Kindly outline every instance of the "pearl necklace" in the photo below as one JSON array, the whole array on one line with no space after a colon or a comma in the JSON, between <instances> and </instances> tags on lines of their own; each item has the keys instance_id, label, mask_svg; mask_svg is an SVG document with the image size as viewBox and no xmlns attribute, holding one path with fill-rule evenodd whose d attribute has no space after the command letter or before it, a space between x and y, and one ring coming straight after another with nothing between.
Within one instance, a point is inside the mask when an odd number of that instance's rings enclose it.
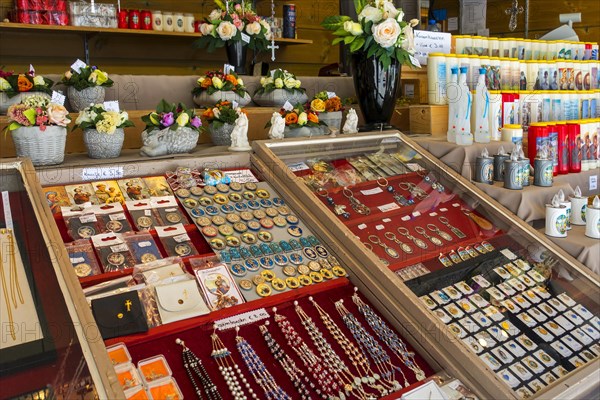
<instances>
[{"instance_id":1,"label":"pearl necklace","mask_svg":"<svg viewBox=\"0 0 600 400\"><path fill-rule=\"evenodd\" d=\"M425 373L417 364L414 359L415 354L413 352L409 352L406 345L394 331L374 312L372 308L359 297L357 292L359 288L355 288L355 293L352 298L356 305L365 318L367 322L376 333L380 340L384 342L404 364L414 372L417 380L419 381L425 379Z\"/></svg>"},{"instance_id":2,"label":"pearl necklace","mask_svg":"<svg viewBox=\"0 0 600 400\"><path fill-rule=\"evenodd\" d=\"M259 397L254 392L250 384L244 376L241 370L237 364L233 359L230 351L226 348L224 344L215 332L211 336L213 347L213 351L211 352L211 356L219 366L219 370L235 400L245 400L248 398L245 393L240 381L248 391L248 392L253 399L257 399Z\"/></svg>"},{"instance_id":3,"label":"pearl necklace","mask_svg":"<svg viewBox=\"0 0 600 400\"><path fill-rule=\"evenodd\" d=\"M212 382L201 361L190 349L186 347L184 341L178 338L175 342L183 347L182 355L184 367L189 378L193 386L198 399L203 400L202 391L196 381L195 376L198 376L208 400L223 400L217 389L216 385Z\"/></svg>"}]
</instances>

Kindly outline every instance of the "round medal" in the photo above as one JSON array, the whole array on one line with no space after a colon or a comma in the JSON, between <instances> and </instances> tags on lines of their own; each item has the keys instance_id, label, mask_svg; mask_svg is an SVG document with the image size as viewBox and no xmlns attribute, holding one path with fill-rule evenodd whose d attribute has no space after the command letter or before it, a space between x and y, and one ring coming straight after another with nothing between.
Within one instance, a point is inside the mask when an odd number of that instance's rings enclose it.
<instances>
[{"instance_id":1,"label":"round medal","mask_svg":"<svg viewBox=\"0 0 600 400\"><path fill-rule=\"evenodd\" d=\"M316 247L315 245L315 250L319 257L320 256L322 258L326 258L329 256L329 252L328 251L325 247L321 245L317 245Z\"/></svg>"},{"instance_id":2,"label":"round medal","mask_svg":"<svg viewBox=\"0 0 600 400\"><path fill-rule=\"evenodd\" d=\"M106 228L108 231L115 232L120 232L123 228L123 224L119 221L115 220L111 220L106 224Z\"/></svg>"},{"instance_id":3,"label":"round medal","mask_svg":"<svg viewBox=\"0 0 600 400\"><path fill-rule=\"evenodd\" d=\"M269 208L273 205L271 201L267 199L262 199L258 201L262 208Z\"/></svg>"},{"instance_id":4,"label":"round medal","mask_svg":"<svg viewBox=\"0 0 600 400\"><path fill-rule=\"evenodd\" d=\"M265 282L265 280L263 276L259 274L252 276L252 282L256 285L264 284Z\"/></svg>"},{"instance_id":5,"label":"round medal","mask_svg":"<svg viewBox=\"0 0 600 400\"><path fill-rule=\"evenodd\" d=\"M240 194L236 192L233 192L228 195L230 201L235 202L239 202L243 200L243 198Z\"/></svg>"},{"instance_id":6,"label":"round medal","mask_svg":"<svg viewBox=\"0 0 600 400\"><path fill-rule=\"evenodd\" d=\"M247 225L250 230L257 231L261 229L262 228L261 224L257 221L253 220L247 222Z\"/></svg>"},{"instance_id":7,"label":"round medal","mask_svg":"<svg viewBox=\"0 0 600 400\"><path fill-rule=\"evenodd\" d=\"M227 214L225 218L229 223L234 224L240 222L241 220L240 216L236 214Z\"/></svg>"},{"instance_id":8,"label":"round medal","mask_svg":"<svg viewBox=\"0 0 600 400\"><path fill-rule=\"evenodd\" d=\"M260 205L257 201L251 200L247 202L247 204L248 208L252 210L256 210L260 209Z\"/></svg>"},{"instance_id":9,"label":"round medal","mask_svg":"<svg viewBox=\"0 0 600 400\"><path fill-rule=\"evenodd\" d=\"M204 196L198 199L199 204L204 207L212 205L213 203L212 199L208 197Z\"/></svg>"},{"instance_id":10,"label":"round medal","mask_svg":"<svg viewBox=\"0 0 600 400\"><path fill-rule=\"evenodd\" d=\"M240 244L240 239L239 239L235 236L227 236L225 239L227 246L232 247L239 247L241 243Z\"/></svg>"},{"instance_id":11,"label":"round medal","mask_svg":"<svg viewBox=\"0 0 600 400\"><path fill-rule=\"evenodd\" d=\"M222 225L218 227L218 229L219 233L224 236L229 236L233 234L234 232L233 228L229 225Z\"/></svg>"},{"instance_id":12,"label":"round medal","mask_svg":"<svg viewBox=\"0 0 600 400\"><path fill-rule=\"evenodd\" d=\"M125 256L121 253L110 253L107 257L107 259L108 263L115 266L119 266L125 262Z\"/></svg>"},{"instance_id":13,"label":"round medal","mask_svg":"<svg viewBox=\"0 0 600 400\"><path fill-rule=\"evenodd\" d=\"M275 290L279 291L283 291L287 286L286 285L286 281L280 278L275 278L271 281L271 285Z\"/></svg>"},{"instance_id":14,"label":"round medal","mask_svg":"<svg viewBox=\"0 0 600 400\"><path fill-rule=\"evenodd\" d=\"M294 267L290 265L283 267L282 272L287 276L292 276L296 275L296 271Z\"/></svg>"},{"instance_id":15,"label":"round medal","mask_svg":"<svg viewBox=\"0 0 600 400\"><path fill-rule=\"evenodd\" d=\"M276 207L283 206L285 204L283 200L282 199L278 197L274 197L272 200L274 206L275 205Z\"/></svg>"},{"instance_id":16,"label":"round medal","mask_svg":"<svg viewBox=\"0 0 600 400\"><path fill-rule=\"evenodd\" d=\"M285 255L280 254L276 254L273 258L275 263L280 266L284 266L288 264L289 260L288 259Z\"/></svg>"},{"instance_id":17,"label":"round medal","mask_svg":"<svg viewBox=\"0 0 600 400\"><path fill-rule=\"evenodd\" d=\"M260 274L267 282L271 282L276 276L274 272L270 270L262 270Z\"/></svg>"},{"instance_id":18,"label":"round medal","mask_svg":"<svg viewBox=\"0 0 600 400\"><path fill-rule=\"evenodd\" d=\"M286 277L285 283L290 289L294 289L298 288L300 284L298 279L294 277L288 277L287 279Z\"/></svg>"},{"instance_id":19,"label":"round medal","mask_svg":"<svg viewBox=\"0 0 600 400\"><path fill-rule=\"evenodd\" d=\"M253 182L246 182L244 185L244 187L248 190L255 191L257 189L257 185Z\"/></svg>"},{"instance_id":20,"label":"round medal","mask_svg":"<svg viewBox=\"0 0 600 400\"><path fill-rule=\"evenodd\" d=\"M256 196L257 196L262 199L267 199L270 197L270 193L267 190L263 189L257 189L256 192Z\"/></svg>"},{"instance_id":21,"label":"round medal","mask_svg":"<svg viewBox=\"0 0 600 400\"><path fill-rule=\"evenodd\" d=\"M246 269L243 265L239 264L233 264L230 268L231 271L233 275L240 277L244 276L247 274L247 270Z\"/></svg>"},{"instance_id":22,"label":"round medal","mask_svg":"<svg viewBox=\"0 0 600 400\"><path fill-rule=\"evenodd\" d=\"M262 231L258 232L258 237L261 241L266 242L271 242L273 239L272 234L269 232L265 231Z\"/></svg>"},{"instance_id":23,"label":"round medal","mask_svg":"<svg viewBox=\"0 0 600 400\"><path fill-rule=\"evenodd\" d=\"M221 211L226 214L230 214L235 212L235 207L229 204L225 204L220 207Z\"/></svg>"},{"instance_id":24,"label":"round medal","mask_svg":"<svg viewBox=\"0 0 600 400\"><path fill-rule=\"evenodd\" d=\"M183 203L186 208L194 208L198 206L198 201L192 198L188 198L184 200Z\"/></svg>"},{"instance_id":25,"label":"round medal","mask_svg":"<svg viewBox=\"0 0 600 400\"><path fill-rule=\"evenodd\" d=\"M225 224L226 222L225 218L221 217L223 216L216 215L211 218L212 224L218 226Z\"/></svg>"},{"instance_id":26,"label":"round medal","mask_svg":"<svg viewBox=\"0 0 600 400\"><path fill-rule=\"evenodd\" d=\"M250 221L250 220L254 219L254 217L252 213L247 211L244 211L240 213L240 218L246 221Z\"/></svg>"},{"instance_id":27,"label":"round medal","mask_svg":"<svg viewBox=\"0 0 600 400\"><path fill-rule=\"evenodd\" d=\"M299 276L298 277L299 283L303 286L308 286L312 284L313 283L311 278L307 275L301 275Z\"/></svg>"},{"instance_id":28,"label":"round medal","mask_svg":"<svg viewBox=\"0 0 600 400\"><path fill-rule=\"evenodd\" d=\"M181 222L182 219L180 214L177 212L169 212L165 214L165 216L166 220L171 223L174 224Z\"/></svg>"},{"instance_id":29,"label":"round medal","mask_svg":"<svg viewBox=\"0 0 600 400\"><path fill-rule=\"evenodd\" d=\"M203 235L207 237L213 237L217 236L218 232L216 228L212 226L204 226L201 231L202 231Z\"/></svg>"},{"instance_id":30,"label":"round medal","mask_svg":"<svg viewBox=\"0 0 600 400\"><path fill-rule=\"evenodd\" d=\"M302 236L303 231L302 230L300 227L296 226L292 226L287 229L287 230L290 235L295 237L299 237Z\"/></svg>"},{"instance_id":31,"label":"round medal","mask_svg":"<svg viewBox=\"0 0 600 400\"><path fill-rule=\"evenodd\" d=\"M273 222L276 226L281 227L283 227L287 225L287 222L285 218L281 216L276 216L273 218Z\"/></svg>"},{"instance_id":32,"label":"round medal","mask_svg":"<svg viewBox=\"0 0 600 400\"><path fill-rule=\"evenodd\" d=\"M279 214L286 216L290 214L290 211L288 207L286 206L281 206L277 208L279 209L278 210Z\"/></svg>"},{"instance_id":33,"label":"round medal","mask_svg":"<svg viewBox=\"0 0 600 400\"><path fill-rule=\"evenodd\" d=\"M264 218L266 217L266 213L264 211L260 210L254 210L252 213L255 218L259 220Z\"/></svg>"},{"instance_id":34,"label":"round medal","mask_svg":"<svg viewBox=\"0 0 600 400\"><path fill-rule=\"evenodd\" d=\"M299 274L306 275L307 275L310 273L310 269L308 266L304 265L299 265L297 269Z\"/></svg>"},{"instance_id":35,"label":"round medal","mask_svg":"<svg viewBox=\"0 0 600 400\"><path fill-rule=\"evenodd\" d=\"M241 191L242 189L242 185L240 183L236 182L231 182L229 185L230 189L236 191Z\"/></svg>"},{"instance_id":36,"label":"round medal","mask_svg":"<svg viewBox=\"0 0 600 400\"><path fill-rule=\"evenodd\" d=\"M241 239L244 243L248 244L252 244L256 243L257 240L255 235L251 233L247 232L241 235Z\"/></svg>"},{"instance_id":37,"label":"round medal","mask_svg":"<svg viewBox=\"0 0 600 400\"><path fill-rule=\"evenodd\" d=\"M311 272L310 272L309 276L313 282L318 283L322 282L323 280L323 274L322 276L319 272L313 271Z\"/></svg>"},{"instance_id":38,"label":"round medal","mask_svg":"<svg viewBox=\"0 0 600 400\"><path fill-rule=\"evenodd\" d=\"M74 267L76 275L79 277L86 277L90 275L92 271L92 269L90 265L86 263L81 263L79 264L78 264Z\"/></svg>"},{"instance_id":39,"label":"round medal","mask_svg":"<svg viewBox=\"0 0 600 400\"><path fill-rule=\"evenodd\" d=\"M252 283L250 280L246 279L243 279L238 282L238 283L240 287L241 288L245 290L251 290L252 288Z\"/></svg>"},{"instance_id":40,"label":"round medal","mask_svg":"<svg viewBox=\"0 0 600 400\"><path fill-rule=\"evenodd\" d=\"M265 210L266 215L273 218L274 217L278 216L279 213L278 212L275 208L271 207L267 208Z\"/></svg>"},{"instance_id":41,"label":"round medal","mask_svg":"<svg viewBox=\"0 0 600 400\"><path fill-rule=\"evenodd\" d=\"M247 225L242 222L237 222L235 223L234 223L233 227L237 232L242 233L247 231L248 229Z\"/></svg>"},{"instance_id":42,"label":"round medal","mask_svg":"<svg viewBox=\"0 0 600 400\"><path fill-rule=\"evenodd\" d=\"M318 262L314 261L310 261L308 264L309 269L312 271L318 272L322 267L321 266Z\"/></svg>"},{"instance_id":43,"label":"round medal","mask_svg":"<svg viewBox=\"0 0 600 400\"><path fill-rule=\"evenodd\" d=\"M256 288L256 292L259 296L264 297L270 296L272 292L270 287L266 284L262 283L264 284L259 284Z\"/></svg>"},{"instance_id":44,"label":"round medal","mask_svg":"<svg viewBox=\"0 0 600 400\"><path fill-rule=\"evenodd\" d=\"M220 193L213 195L213 199L216 204L218 204L222 205L228 203L229 200L228 200L227 196L224 195Z\"/></svg>"},{"instance_id":45,"label":"round medal","mask_svg":"<svg viewBox=\"0 0 600 400\"><path fill-rule=\"evenodd\" d=\"M145 264L151 262L156 261L157 259L156 255L152 253L144 253L140 258L141 262Z\"/></svg>"},{"instance_id":46,"label":"round medal","mask_svg":"<svg viewBox=\"0 0 600 400\"><path fill-rule=\"evenodd\" d=\"M212 223L211 219L203 216L204 217L200 217L195 220L196 224L202 227L210 226Z\"/></svg>"},{"instance_id":47,"label":"round medal","mask_svg":"<svg viewBox=\"0 0 600 400\"><path fill-rule=\"evenodd\" d=\"M190 215L194 218L198 218L204 216L205 214L204 210L200 208L194 208L190 210Z\"/></svg>"},{"instance_id":48,"label":"round medal","mask_svg":"<svg viewBox=\"0 0 600 400\"><path fill-rule=\"evenodd\" d=\"M260 267L259 262L254 259L249 259L244 262L244 263L247 270L253 272L258 271Z\"/></svg>"},{"instance_id":49,"label":"round medal","mask_svg":"<svg viewBox=\"0 0 600 400\"><path fill-rule=\"evenodd\" d=\"M307 247L303 249L303 253L305 256L307 258L311 260L315 260L319 257L318 256L315 250L309 247Z\"/></svg>"},{"instance_id":50,"label":"round medal","mask_svg":"<svg viewBox=\"0 0 600 400\"><path fill-rule=\"evenodd\" d=\"M196 196L200 196L203 194L203 190L201 187L197 186L194 186L189 189L192 195Z\"/></svg>"},{"instance_id":51,"label":"round medal","mask_svg":"<svg viewBox=\"0 0 600 400\"><path fill-rule=\"evenodd\" d=\"M331 270L330 270L326 268L323 268L319 271L323 277L328 280L333 278L334 276Z\"/></svg>"},{"instance_id":52,"label":"round medal","mask_svg":"<svg viewBox=\"0 0 600 400\"><path fill-rule=\"evenodd\" d=\"M250 191L244 191L242 194L243 198L247 200L254 200L256 197L254 193Z\"/></svg>"},{"instance_id":53,"label":"round medal","mask_svg":"<svg viewBox=\"0 0 600 400\"><path fill-rule=\"evenodd\" d=\"M269 257L268 257L264 256L266 257L261 257L259 260L259 264L264 268L268 269L272 269L274 267L274 263L272 259Z\"/></svg>"},{"instance_id":54,"label":"round medal","mask_svg":"<svg viewBox=\"0 0 600 400\"><path fill-rule=\"evenodd\" d=\"M217 193L217 189L213 186L209 185L207 185L203 187L203 190L206 194L213 195L216 193Z\"/></svg>"},{"instance_id":55,"label":"round medal","mask_svg":"<svg viewBox=\"0 0 600 400\"><path fill-rule=\"evenodd\" d=\"M289 224L294 225L295 225L299 223L299 219L295 216L290 214L291 215L287 215L286 220Z\"/></svg>"},{"instance_id":56,"label":"round medal","mask_svg":"<svg viewBox=\"0 0 600 400\"><path fill-rule=\"evenodd\" d=\"M188 189L184 188L181 188L177 190L176 189L175 193L178 197L185 198L189 197L190 196L190 192Z\"/></svg>"},{"instance_id":57,"label":"round medal","mask_svg":"<svg viewBox=\"0 0 600 400\"><path fill-rule=\"evenodd\" d=\"M223 193L227 193L229 190L229 186L225 184L221 183L220 183L215 186L217 190Z\"/></svg>"},{"instance_id":58,"label":"round medal","mask_svg":"<svg viewBox=\"0 0 600 400\"><path fill-rule=\"evenodd\" d=\"M293 253L289 255L289 260L292 264L297 265L298 265L302 264L303 260L303 258L300 254L294 253Z\"/></svg>"},{"instance_id":59,"label":"round medal","mask_svg":"<svg viewBox=\"0 0 600 400\"><path fill-rule=\"evenodd\" d=\"M347 275L347 274L344 268L340 266L334 266L332 269L333 274L338 277L343 277Z\"/></svg>"},{"instance_id":60,"label":"round medal","mask_svg":"<svg viewBox=\"0 0 600 400\"><path fill-rule=\"evenodd\" d=\"M246 204L244 203L235 203L234 206L235 210L239 212L243 212L247 210L248 208Z\"/></svg>"},{"instance_id":61,"label":"round medal","mask_svg":"<svg viewBox=\"0 0 600 400\"><path fill-rule=\"evenodd\" d=\"M147 228L151 228L153 224L152 218L147 216L140 216L136 221L136 225L140 228L147 229Z\"/></svg>"},{"instance_id":62,"label":"round medal","mask_svg":"<svg viewBox=\"0 0 600 400\"><path fill-rule=\"evenodd\" d=\"M207 215L212 216L218 215L219 211L216 207L211 205L212 206L209 206L205 207L205 211Z\"/></svg>"},{"instance_id":63,"label":"round medal","mask_svg":"<svg viewBox=\"0 0 600 400\"><path fill-rule=\"evenodd\" d=\"M77 233L80 238L90 238L90 237L95 235L96 233L95 229L93 227L89 226L82 226L78 228Z\"/></svg>"},{"instance_id":64,"label":"round medal","mask_svg":"<svg viewBox=\"0 0 600 400\"><path fill-rule=\"evenodd\" d=\"M212 248L216 250L223 250L226 246L226 242L219 238L214 238L210 240L209 243Z\"/></svg>"}]
</instances>

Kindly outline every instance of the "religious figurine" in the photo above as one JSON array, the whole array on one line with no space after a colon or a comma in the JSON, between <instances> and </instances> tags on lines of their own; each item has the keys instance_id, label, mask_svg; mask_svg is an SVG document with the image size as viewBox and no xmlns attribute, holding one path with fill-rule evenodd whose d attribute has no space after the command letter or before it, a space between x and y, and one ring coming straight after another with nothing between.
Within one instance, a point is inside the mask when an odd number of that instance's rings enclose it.
<instances>
[{"instance_id":1,"label":"religious figurine","mask_svg":"<svg viewBox=\"0 0 600 400\"><path fill-rule=\"evenodd\" d=\"M269 138L274 139L283 139L284 137L285 121L279 112L273 112L271 120L271 126L269 132Z\"/></svg>"},{"instance_id":2,"label":"religious figurine","mask_svg":"<svg viewBox=\"0 0 600 400\"><path fill-rule=\"evenodd\" d=\"M350 108L347 115L342 131L346 134L354 133L358 133L357 124L358 126L358 117L354 109Z\"/></svg>"},{"instance_id":3,"label":"religious figurine","mask_svg":"<svg viewBox=\"0 0 600 400\"><path fill-rule=\"evenodd\" d=\"M231 145L229 148L230 151L249 151L253 148L250 147L247 135L248 133L248 118L245 113L238 109L238 117L235 122L235 125L231 133Z\"/></svg>"}]
</instances>

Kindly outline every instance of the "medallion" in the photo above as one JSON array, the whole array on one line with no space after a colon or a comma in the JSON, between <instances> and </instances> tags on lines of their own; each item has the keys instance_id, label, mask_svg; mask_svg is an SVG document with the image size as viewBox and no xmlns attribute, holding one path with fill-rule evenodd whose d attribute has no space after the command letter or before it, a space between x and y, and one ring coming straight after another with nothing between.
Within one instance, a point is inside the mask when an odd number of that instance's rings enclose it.
<instances>
[{"instance_id":1,"label":"medallion","mask_svg":"<svg viewBox=\"0 0 600 400\"><path fill-rule=\"evenodd\" d=\"M299 287L300 285L299 281L297 278L293 277L289 277L285 279L285 284L291 289L295 289Z\"/></svg>"},{"instance_id":2,"label":"medallion","mask_svg":"<svg viewBox=\"0 0 600 400\"><path fill-rule=\"evenodd\" d=\"M260 264L254 259L249 259L244 262L244 264L245 266L248 271L253 272L258 271L260 268Z\"/></svg>"},{"instance_id":3,"label":"medallion","mask_svg":"<svg viewBox=\"0 0 600 400\"><path fill-rule=\"evenodd\" d=\"M231 182L229 185L230 189L236 191L241 191L242 189L242 185L240 183L236 182Z\"/></svg>"},{"instance_id":4,"label":"medallion","mask_svg":"<svg viewBox=\"0 0 600 400\"><path fill-rule=\"evenodd\" d=\"M146 229L150 228L153 226L153 222L151 217L145 216L140 216L136 221L136 225L141 228Z\"/></svg>"},{"instance_id":5,"label":"medallion","mask_svg":"<svg viewBox=\"0 0 600 400\"><path fill-rule=\"evenodd\" d=\"M203 187L203 190L206 194L213 195L217 193L217 189L213 186L209 185L207 185Z\"/></svg>"},{"instance_id":6,"label":"medallion","mask_svg":"<svg viewBox=\"0 0 600 400\"><path fill-rule=\"evenodd\" d=\"M205 214L204 210L200 208L194 208L189 211L191 216L194 218L198 218L204 216Z\"/></svg>"},{"instance_id":7,"label":"medallion","mask_svg":"<svg viewBox=\"0 0 600 400\"><path fill-rule=\"evenodd\" d=\"M94 228L90 226L82 226L78 228L77 232L80 238L87 239L96 234L96 232Z\"/></svg>"},{"instance_id":8,"label":"medallion","mask_svg":"<svg viewBox=\"0 0 600 400\"><path fill-rule=\"evenodd\" d=\"M271 285L275 290L279 291L283 291L287 287L286 283L287 282L280 278L275 278L271 281Z\"/></svg>"},{"instance_id":9,"label":"medallion","mask_svg":"<svg viewBox=\"0 0 600 400\"><path fill-rule=\"evenodd\" d=\"M213 203L212 199L206 196L203 196L198 199L199 204L204 207L206 207L212 205Z\"/></svg>"},{"instance_id":10,"label":"medallion","mask_svg":"<svg viewBox=\"0 0 600 400\"><path fill-rule=\"evenodd\" d=\"M186 256L190 254L191 254L192 251L191 246L185 243L180 243L175 246L174 251L180 256Z\"/></svg>"},{"instance_id":11,"label":"medallion","mask_svg":"<svg viewBox=\"0 0 600 400\"><path fill-rule=\"evenodd\" d=\"M302 230L300 227L296 226L290 226L292 227L288 227L287 231L291 236L298 237L302 236L303 231Z\"/></svg>"},{"instance_id":12,"label":"medallion","mask_svg":"<svg viewBox=\"0 0 600 400\"><path fill-rule=\"evenodd\" d=\"M238 283L240 287L241 288L245 290L251 290L253 285L251 281L247 279L243 279L238 282Z\"/></svg>"},{"instance_id":13,"label":"medallion","mask_svg":"<svg viewBox=\"0 0 600 400\"><path fill-rule=\"evenodd\" d=\"M194 186L189 189L192 195L196 196L200 196L203 194L203 190L201 187L197 186Z\"/></svg>"},{"instance_id":14,"label":"medallion","mask_svg":"<svg viewBox=\"0 0 600 400\"><path fill-rule=\"evenodd\" d=\"M198 206L198 201L192 198L188 198L183 201L183 205L187 208L194 208Z\"/></svg>"},{"instance_id":15,"label":"medallion","mask_svg":"<svg viewBox=\"0 0 600 400\"><path fill-rule=\"evenodd\" d=\"M247 273L247 271L245 267L241 264L233 264L230 268L232 274L238 277L242 277L246 275Z\"/></svg>"},{"instance_id":16,"label":"medallion","mask_svg":"<svg viewBox=\"0 0 600 400\"><path fill-rule=\"evenodd\" d=\"M259 296L264 297L270 296L272 292L270 287L266 284L263 283L256 286L256 292Z\"/></svg>"}]
</instances>

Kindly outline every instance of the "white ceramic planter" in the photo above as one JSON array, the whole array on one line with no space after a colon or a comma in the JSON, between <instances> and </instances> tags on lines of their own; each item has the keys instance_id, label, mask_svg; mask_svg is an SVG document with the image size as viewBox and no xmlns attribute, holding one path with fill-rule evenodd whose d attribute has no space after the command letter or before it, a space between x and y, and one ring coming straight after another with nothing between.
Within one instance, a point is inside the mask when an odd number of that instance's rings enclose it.
<instances>
[{"instance_id":1,"label":"white ceramic planter","mask_svg":"<svg viewBox=\"0 0 600 400\"><path fill-rule=\"evenodd\" d=\"M284 138L303 137L322 136L329 133L329 129L325 126L321 125L317 127L310 127L306 126L299 128L290 129L290 128L286 126L284 132Z\"/></svg>"},{"instance_id":2,"label":"white ceramic planter","mask_svg":"<svg viewBox=\"0 0 600 400\"><path fill-rule=\"evenodd\" d=\"M144 131L141 133L143 146L140 150L140 154L144 156L155 157L170 154L174 154L187 153L195 149L199 136L199 132L189 127L185 127L172 130L168 128L161 130L154 130L150 132Z\"/></svg>"},{"instance_id":3,"label":"white ceramic planter","mask_svg":"<svg viewBox=\"0 0 600 400\"><path fill-rule=\"evenodd\" d=\"M64 159L67 131L66 127L54 126L47 126L45 130L41 131L39 126L33 126L31 127L21 127L16 129L11 132L17 156L30 158L34 166L54 165L63 163Z\"/></svg>"},{"instance_id":4,"label":"white ceramic planter","mask_svg":"<svg viewBox=\"0 0 600 400\"><path fill-rule=\"evenodd\" d=\"M257 104L264 107L281 107L288 101L294 106L299 103L304 104L309 100L306 94L299 91L290 92L284 89L276 89L269 93L255 94L252 100Z\"/></svg>"},{"instance_id":5,"label":"white ceramic planter","mask_svg":"<svg viewBox=\"0 0 600 400\"><path fill-rule=\"evenodd\" d=\"M247 92L243 97L232 91L218 91L210 95L209 95L207 91L203 91L200 95L195 95L193 98L194 103L198 106L203 108L208 107L214 106L217 102L225 100L233 103L233 101L237 102L240 107L243 107L250 103L252 99Z\"/></svg>"},{"instance_id":6,"label":"white ceramic planter","mask_svg":"<svg viewBox=\"0 0 600 400\"><path fill-rule=\"evenodd\" d=\"M100 159L116 158L120 155L124 140L124 129L118 127L113 134L100 133L95 129L86 129L83 133L84 142L87 150L89 158Z\"/></svg>"},{"instance_id":7,"label":"white ceramic planter","mask_svg":"<svg viewBox=\"0 0 600 400\"><path fill-rule=\"evenodd\" d=\"M101 86L98 86L86 88L80 91L76 90L73 86L68 86L68 99L70 104L73 111L80 111L88 107L92 104L99 104L104 102L105 96L105 88Z\"/></svg>"}]
</instances>

